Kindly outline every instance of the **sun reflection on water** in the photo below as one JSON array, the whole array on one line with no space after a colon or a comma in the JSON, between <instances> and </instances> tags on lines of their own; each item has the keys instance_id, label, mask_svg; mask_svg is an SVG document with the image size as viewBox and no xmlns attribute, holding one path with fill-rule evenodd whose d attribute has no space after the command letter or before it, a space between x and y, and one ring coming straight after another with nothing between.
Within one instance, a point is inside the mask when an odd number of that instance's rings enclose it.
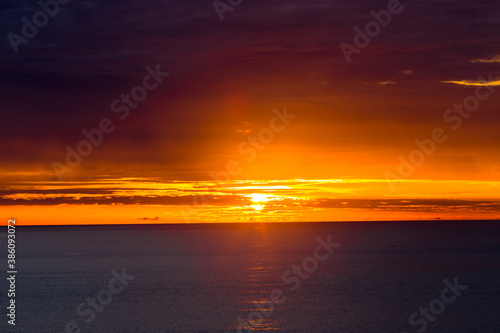
<instances>
[{"instance_id":1,"label":"sun reflection on water","mask_svg":"<svg viewBox=\"0 0 500 333\"><path fill-rule=\"evenodd\" d=\"M246 296L241 300L242 306L242 310L241 318L244 318L245 322L251 326L253 330L262 331L272 331L279 330L281 326L274 313L277 310L274 305L270 305L270 295L272 290L276 288L274 281L278 281L275 264L271 261L269 241L265 224L256 224L253 228L252 237L256 237L251 242L253 250L253 254L248 261L246 283L248 287L245 293ZM267 200L267 197L255 196L260 200Z\"/></svg>"}]
</instances>

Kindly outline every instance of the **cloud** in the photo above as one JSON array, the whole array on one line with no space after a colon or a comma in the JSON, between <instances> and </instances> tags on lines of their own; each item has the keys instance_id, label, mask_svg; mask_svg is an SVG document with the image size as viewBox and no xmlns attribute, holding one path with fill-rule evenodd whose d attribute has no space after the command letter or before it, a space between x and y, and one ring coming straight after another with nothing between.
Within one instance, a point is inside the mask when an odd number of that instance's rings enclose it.
<instances>
[{"instance_id":1,"label":"cloud","mask_svg":"<svg viewBox=\"0 0 500 333\"><path fill-rule=\"evenodd\" d=\"M273 158L266 160L269 147L247 171L256 170L257 163L268 163L267 171L272 172L291 148L305 152L309 165L328 163L337 166L341 160L350 165L349 154L337 151L343 149L368 155L377 149L377 156L391 153L406 141L411 142L415 126L425 126L420 133L435 126L433 115L447 107L443 102L456 97L455 91L435 89L434 84L444 78L473 78L478 68L470 59L482 59L497 47L498 8L483 2L468 0L453 2L442 0L408 3L403 16L395 16L390 26L370 43L351 66L347 66L338 46L341 41L353 42L355 26L363 27L371 18L370 11L383 9L383 2L375 6L372 0L304 1L255 0L225 13L226 21L220 22L211 2L196 0L187 2L154 0L148 5L136 0L108 1L86 0L69 4L15 57L6 38L0 58L0 97L4 110L0 140L3 171L53 173L51 162L66 160L66 146L73 147L83 139L82 130L92 130L102 117L109 117L119 128L72 173L90 174L94 173L122 175L167 175L172 179L206 179L210 170L218 167L239 153L235 150L241 138L268 121L268 112L278 105L291 104L298 111L303 110L308 116L273 144ZM159 64L173 76L155 91L123 123L110 108L111 102L142 81L145 66ZM5 30L19 33L22 26L21 17L38 8L36 2L25 0L4 0L1 5L0 18ZM484 144L479 138L497 123L493 102L484 106L492 117L474 117L478 131L465 138L470 144ZM299 172L289 171L300 177L317 177L317 168L308 166ZM348 168L349 176L366 177L365 170ZM490 151L486 154L495 156L494 139L485 144ZM465 81L448 81L457 86L469 84ZM359 89L362 82L374 83ZM387 159L380 157L380 169ZM255 126L244 125L243 120L250 122Z\"/></svg>"},{"instance_id":2,"label":"cloud","mask_svg":"<svg viewBox=\"0 0 500 333\"><path fill-rule=\"evenodd\" d=\"M383 81L378 83L381 85L393 85L397 83L393 81L392 81Z\"/></svg>"},{"instance_id":3,"label":"cloud","mask_svg":"<svg viewBox=\"0 0 500 333\"><path fill-rule=\"evenodd\" d=\"M157 216L154 218L150 218L146 217L138 218L138 220L146 220L155 221L159 220L159 217Z\"/></svg>"},{"instance_id":4,"label":"cloud","mask_svg":"<svg viewBox=\"0 0 500 333\"><path fill-rule=\"evenodd\" d=\"M500 55L497 55L492 58L488 59L482 58L476 58L470 61L472 63L500 63Z\"/></svg>"},{"instance_id":5,"label":"cloud","mask_svg":"<svg viewBox=\"0 0 500 333\"><path fill-rule=\"evenodd\" d=\"M484 81L467 80L453 81L442 81L440 82L446 83L459 85L470 86L500 86L500 79L496 79L488 82Z\"/></svg>"}]
</instances>

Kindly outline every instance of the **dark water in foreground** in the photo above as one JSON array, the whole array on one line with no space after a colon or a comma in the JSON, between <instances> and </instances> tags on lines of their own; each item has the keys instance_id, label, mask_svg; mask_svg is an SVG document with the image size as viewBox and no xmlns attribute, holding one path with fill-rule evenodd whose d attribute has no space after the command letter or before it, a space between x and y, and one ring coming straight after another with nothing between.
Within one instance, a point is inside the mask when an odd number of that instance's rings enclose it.
<instances>
[{"instance_id":1,"label":"dark water in foreground","mask_svg":"<svg viewBox=\"0 0 500 333\"><path fill-rule=\"evenodd\" d=\"M183 225L56 227L20 227L16 229L17 240L16 327L7 324L7 286L5 278L2 287L2 315L1 332L111 332L128 333L199 332L236 332L239 317L243 332L250 330L276 332L418 332L500 332L500 222L454 222L405 222ZM328 243L328 234L331 242L341 244L338 248L330 248L331 256L318 242L317 237ZM451 284L466 285L467 289L446 290L445 278ZM6 238L1 238L1 252L6 261ZM125 270L122 283L114 278L113 269L119 275ZM89 305L98 295L103 303ZM275 310L269 310L271 298L280 303L271 305ZM413 327L408 319L414 312ZM430 307L427 313L417 313ZM293 265L301 266L292 270Z\"/></svg>"}]
</instances>

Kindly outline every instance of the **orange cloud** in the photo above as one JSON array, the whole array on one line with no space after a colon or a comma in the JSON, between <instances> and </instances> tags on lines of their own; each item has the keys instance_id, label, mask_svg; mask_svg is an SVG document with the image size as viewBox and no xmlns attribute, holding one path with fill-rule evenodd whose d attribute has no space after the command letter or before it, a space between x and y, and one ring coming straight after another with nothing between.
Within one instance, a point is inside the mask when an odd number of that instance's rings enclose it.
<instances>
[{"instance_id":1,"label":"orange cloud","mask_svg":"<svg viewBox=\"0 0 500 333\"><path fill-rule=\"evenodd\" d=\"M482 58L478 58L471 60L471 63L500 63L500 55L497 55L492 58L488 59Z\"/></svg>"}]
</instances>

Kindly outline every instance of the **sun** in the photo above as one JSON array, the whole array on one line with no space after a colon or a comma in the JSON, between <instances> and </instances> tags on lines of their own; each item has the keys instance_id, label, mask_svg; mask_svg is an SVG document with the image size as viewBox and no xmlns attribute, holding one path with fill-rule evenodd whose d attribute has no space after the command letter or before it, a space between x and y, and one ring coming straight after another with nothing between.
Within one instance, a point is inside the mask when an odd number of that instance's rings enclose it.
<instances>
[{"instance_id":1,"label":"sun","mask_svg":"<svg viewBox=\"0 0 500 333\"><path fill-rule=\"evenodd\" d=\"M265 202L269 201L268 196L269 195L261 194L251 194L250 197L251 197L251 201L257 203L261 202Z\"/></svg>"},{"instance_id":2,"label":"sun","mask_svg":"<svg viewBox=\"0 0 500 333\"><path fill-rule=\"evenodd\" d=\"M251 205L252 208L257 211L261 211L266 206L262 203L265 203L269 201L269 195L255 193L248 196L250 197L252 202L256 204Z\"/></svg>"}]
</instances>

